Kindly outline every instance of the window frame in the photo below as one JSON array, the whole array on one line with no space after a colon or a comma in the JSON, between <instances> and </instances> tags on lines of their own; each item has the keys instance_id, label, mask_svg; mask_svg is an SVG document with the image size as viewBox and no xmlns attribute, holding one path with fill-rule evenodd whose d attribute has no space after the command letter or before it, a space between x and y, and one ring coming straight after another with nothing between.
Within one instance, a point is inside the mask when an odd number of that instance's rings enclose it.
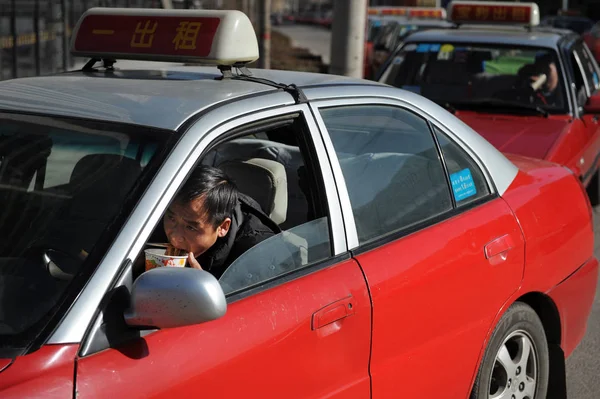
<instances>
[{"instance_id":1,"label":"window frame","mask_svg":"<svg viewBox=\"0 0 600 399\"><path fill-rule=\"evenodd\" d=\"M317 150L330 206L330 216L334 234L332 238L334 256L348 256L341 211L334 182L318 132L315 122L307 105L303 104L294 105L288 93L282 92L257 94L216 106L200 112L180 126L174 138L178 141L161 165L158 172L133 211L128 216L128 220L99 263L95 273L54 332L45 343L52 344L61 344L71 342L84 342L94 330L101 327L101 306L107 295L122 284L119 279L128 262L138 257L162 217L173 197L188 176L207 146L227 132L245 124L287 113L302 112ZM338 258L331 258L333 263Z\"/></svg>"},{"instance_id":2,"label":"window frame","mask_svg":"<svg viewBox=\"0 0 600 399\"><path fill-rule=\"evenodd\" d=\"M328 99L311 102L311 107L320 130L328 153L340 197L347 237L348 247L354 255L370 250L436 224L488 202L498 197L497 190L489 172L479 157L455 134L449 131L441 122L436 120L415 106L399 99L368 97L361 98L334 100ZM378 105L395 107L414 114L426 122L442 164L443 171L447 179L449 194L452 201L452 208L436 216L396 231L385 234L366 243L360 244L353 212L344 178L336 151L320 112L320 110L333 107L354 106L376 106ZM467 154L482 173L489 190L489 194L479 199L464 205L457 205L452 193L447 166L433 128L437 128Z\"/></svg>"},{"instance_id":3,"label":"window frame","mask_svg":"<svg viewBox=\"0 0 600 399\"><path fill-rule=\"evenodd\" d=\"M316 220L320 217L327 217L330 237L331 253L329 257L287 272L244 288L238 289L226 294L226 299L228 304L266 290L305 275L322 268L339 262L349 257L347 250L336 252L334 243L336 235L340 235L339 229L332 220L331 211L333 204L337 199L331 200L326 186L323 167L328 165L321 161L319 157L319 150L315 141L316 130L310 128L310 124L306 117L309 113L288 111L273 117L260 119L244 125L239 126L223 134L206 146L204 150L198 159L197 164L201 163L200 159L219 146L237 138L243 138L255 132L277 128L277 124L289 120L289 126L305 122L303 127L290 127L303 132L295 132L301 154L307 171L307 175L317 186L311 190L312 195L316 192L319 203L311 205L317 210ZM321 176L318 182L314 180ZM345 239L343 232L340 236ZM243 258L243 254L238 259Z\"/></svg>"},{"instance_id":4,"label":"window frame","mask_svg":"<svg viewBox=\"0 0 600 399\"><path fill-rule=\"evenodd\" d=\"M439 126L434 124L429 121L429 127L433 134L438 150L444 166L444 169L448 183L450 186L452 200L454 209L462 209L469 208L472 203L478 203L485 202L489 199L493 198L495 189L494 187L490 185L486 176L487 171L483 170L479 161L480 160L469 153L465 150L466 146L462 146L456 142L453 138L444 132ZM465 152L465 155L474 163L478 170L484 178L484 182L487 186L488 192L487 194L469 202L458 204L452 192L450 173L442 147L439 142L438 136L436 129L450 141L456 145Z\"/></svg>"},{"instance_id":5,"label":"window frame","mask_svg":"<svg viewBox=\"0 0 600 399\"><path fill-rule=\"evenodd\" d=\"M304 122L303 130L305 134L298 134L298 142L303 158L307 157L305 165L308 169L308 176L313 177L318 177L320 171L321 178L316 188L321 202L319 206L329 219L331 251L330 257L268 280L261 284L238 290L226 296L228 304L269 289L336 263L348 257L348 252L341 210L338 199L338 192L334 188L332 175L329 162L325 161L326 153L312 115L306 104L300 104L262 112L236 118L219 126L205 135L197 145L203 148L194 161L186 172L181 184L186 180L189 174L200 162L201 158L213 149L224 143L234 139L243 137L263 129L269 130L287 119ZM311 160L319 161L317 165L309 165ZM193 129L195 125L202 125L202 119L190 128Z\"/></svg>"},{"instance_id":6,"label":"window frame","mask_svg":"<svg viewBox=\"0 0 600 399\"><path fill-rule=\"evenodd\" d=\"M578 70L583 80L585 90L586 98L590 98L590 89L588 79L584 71L584 66L583 68L582 62L576 50L575 46L570 50L570 54L574 60L573 71L575 75ZM582 106L578 104L579 108Z\"/></svg>"},{"instance_id":7,"label":"window frame","mask_svg":"<svg viewBox=\"0 0 600 399\"><path fill-rule=\"evenodd\" d=\"M593 85L593 79L588 76L588 70L580 56L580 53L583 53L586 57L592 61L593 72L598 74L598 70L594 64L594 59L588 50L586 45L583 40L577 40L572 47L571 51L576 57L577 62L583 76L587 91L588 98L594 94L597 90L596 86L589 86L591 84ZM592 80L590 83L590 78Z\"/></svg>"},{"instance_id":8,"label":"window frame","mask_svg":"<svg viewBox=\"0 0 600 399\"><path fill-rule=\"evenodd\" d=\"M314 263L268 280L261 284L252 286L232 293L226 297L228 304L262 292L351 258L347 248L341 210L333 181L333 177L321 138L310 110L306 104L299 105L286 106L234 117L220 124L218 123L207 129L205 119L200 118L190 125L166 161L173 161L173 157L177 157L178 150L185 152L187 147L188 156L178 168L175 177L169 182L164 195L147 217L143 232L141 231L113 279L112 289L106 291L107 296L119 286L127 286L132 283L132 261L143 253L144 246L157 226L172 199L194 168L200 163L200 159L212 148L224 142L247 134L248 130L256 129L256 125L266 121L281 120L282 116L298 114L304 120L307 131L306 140L312 140L314 146L312 155L317 157L325 191L323 200L327 202L332 252L329 258ZM103 309L106 303L100 306L91 320L82 339L80 355L84 356L91 355L99 350L98 345L107 345L102 342ZM157 330L149 329L141 332L142 337ZM161 185L163 180L155 179L152 185ZM190 142L196 144L190 149ZM225 111L226 116L232 114Z\"/></svg>"}]
</instances>

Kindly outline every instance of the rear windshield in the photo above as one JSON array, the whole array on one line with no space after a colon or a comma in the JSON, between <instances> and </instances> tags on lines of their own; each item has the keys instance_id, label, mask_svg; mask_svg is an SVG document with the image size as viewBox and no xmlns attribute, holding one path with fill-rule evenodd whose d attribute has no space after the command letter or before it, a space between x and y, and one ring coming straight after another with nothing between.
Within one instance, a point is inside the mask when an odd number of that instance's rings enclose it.
<instances>
[{"instance_id":1,"label":"rear windshield","mask_svg":"<svg viewBox=\"0 0 600 399\"><path fill-rule=\"evenodd\" d=\"M111 232L121 228L117 222L131 200L142 176L169 135L140 128L35 116L0 114L0 349L11 345L26 346L28 341L40 333L73 283L81 280L81 275L93 269L98 259L96 255L105 253L108 243L103 240Z\"/></svg>"},{"instance_id":2,"label":"rear windshield","mask_svg":"<svg viewBox=\"0 0 600 399\"><path fill-rule=\"evenodd\" d=\"M389 64L380 79L384 83L416 92L438 103L451 104L457 108L468 107L486 100L542 108L551 113L566 113L567 103L562 75L556 52L551 49L528 47L516 47L487 44L441 43L407 43L389 60ZM532 85L541 75L545 75L545 83L538 88L532 90Z\"/></svg>"}]
</instances>

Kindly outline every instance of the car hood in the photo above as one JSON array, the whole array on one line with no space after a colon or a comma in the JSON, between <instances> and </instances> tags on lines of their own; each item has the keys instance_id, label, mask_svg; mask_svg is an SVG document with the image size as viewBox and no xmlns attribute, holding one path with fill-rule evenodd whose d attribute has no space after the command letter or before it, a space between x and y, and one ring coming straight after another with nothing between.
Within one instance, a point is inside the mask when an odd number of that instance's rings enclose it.
<instances>
[{"instance_id":1,"label":"car hood","mask_svg":"<svg viewBox=\"0 0 600 399\"><path fill-rule=\"evenodd\" d=\"M537 117L518 117L491 115L485 115L468 112L459 112L455 115L472 128L503 153L511 153L541 159L545 159L554 144L571 123L565 119Z\"/></svg>"}]
</instances>

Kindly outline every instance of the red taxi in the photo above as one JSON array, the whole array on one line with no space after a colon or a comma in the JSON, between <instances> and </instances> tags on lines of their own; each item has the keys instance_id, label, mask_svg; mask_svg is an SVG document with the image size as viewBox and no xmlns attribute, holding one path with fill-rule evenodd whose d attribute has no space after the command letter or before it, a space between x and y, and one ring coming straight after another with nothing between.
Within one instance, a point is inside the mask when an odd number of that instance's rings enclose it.
<instances>
[{"instance_id":1,"label":"red taxi","mask_svg":"<svg viewBox=\"0 0 600 399\"><path fill-rule=\"evenodd\" d=\"M597 119L600 113L599 68L590 51L580 36L572 31L539 26L539 9L536 3L454 1L449 6L449 19L457 25L455 29L433 30L412 34L390 60L379 81L416 92L444 106L468 124L503 152L543 159L561 164L573 171L587 188L593 205L600 204L600 180L598 170L600 159L600 126Z\"/></svg>"},{"instance_id":2,"label":"red taxi","mask_svg":"<svg viewBox=\"0 0 600 399\"><path fill-rule=\"evenodd\" d=\"M590 29L582 34L584 40L592 52L597 62L600 62L600 23L596 22Z\"/></svg>"},{"instance_id":3,"label":"red taxi","mask_svg":"<svg viewBox=\"0 0 600 399\"><path fill-rule=\"evenodd\" d=\"M383 7L369 7L365 40L363 78L368 79L375 79L380 68L392 52L400 45L403 38L408 34L415 31L435 27L452 26L445 21L446 17L446 10L442 8L424 7Z\"/></svg>"},{"instance_id":4,"label":"red taxi","mask_svg":"<svg viewBox=\"0 0 600 399\"><path fill-rule=\"evenodd\" d=\"M94 7L83 15L72 34L72 54L91 59L82 70L51 76L16 79L0 82L0 375L0 398L17 398L338 398L542 398L559 393L565 381L564 362L584 336L596 289L597 273L590 205L582 185L570 169L548 162L522 157L506 157L461 120L425 97L389 86L343 76L247 69L258 57L258 44L250 20L240 11L111 9ZM167 222L196 237L214 233L212 225L173 217L172 211L197 178L198 167L222 169L245 196L256 201L255 216L269 222L273 235L238 253L221 274L205 263L199 268L143 265L165 255ZM239 203L230 215L231 229L214 240L217 253L225 251L245 222ZM152 65L121 67L121 60L135 60L201 63L206 66Z\"/></svg>"}]
</instances>

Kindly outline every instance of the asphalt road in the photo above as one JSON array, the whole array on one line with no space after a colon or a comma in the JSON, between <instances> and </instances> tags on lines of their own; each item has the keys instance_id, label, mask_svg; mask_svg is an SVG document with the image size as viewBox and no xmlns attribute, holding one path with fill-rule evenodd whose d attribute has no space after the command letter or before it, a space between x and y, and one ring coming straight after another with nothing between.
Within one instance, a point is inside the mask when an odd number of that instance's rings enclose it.
<instances>
[{"instance_id":1,"label":"asphalt road","mask_svg":"<svg viewBox=\"0 0 600 399\"><path fill-rule=\"evenodd\" d=\"M567 387L569 399L600 399L600 280L598 281L598 289L592 313L589 319L587 334L579 346L567 360ZM329 63L331 31L322 28L299 25L281 25L272 28L290 37L293 46L305 48L315 55L321 55L325 63ZM596 207L594 214L595 244L595 255L600 259L600 207Z\"/></svg>"}]
</instances>

